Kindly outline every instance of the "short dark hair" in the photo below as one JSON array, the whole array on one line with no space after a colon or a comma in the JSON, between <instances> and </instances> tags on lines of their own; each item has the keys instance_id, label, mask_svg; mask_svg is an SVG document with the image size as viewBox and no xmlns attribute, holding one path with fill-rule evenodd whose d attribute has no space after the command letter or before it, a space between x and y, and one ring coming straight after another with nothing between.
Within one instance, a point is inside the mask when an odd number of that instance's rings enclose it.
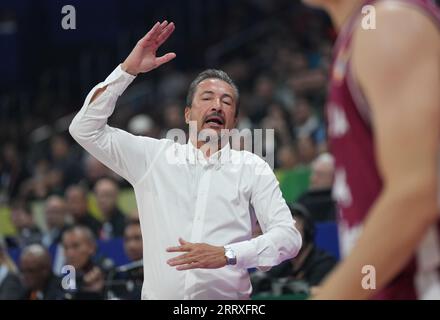
<instances>
[{"instance_id":1,"label":"short dark hair","mask_svg":"<svg viewBox=\"0 0 440 320\"><path fill-rule=\"evenodd\" d=\"M304 227L304 244L313 243L314 241L316 231L315 226L314 220L309 210L303 205L297 202L295 203L289 203L288 206L294 219L298 219L298 218L302 219Z\"/></svg>"},{"instance_id":2,"label":"short dark hair","mask_svg":"<svg viewBox=\"0 0 440 320\"><path fill-rule=\"evenodd\" d=\"M95 236L93 232L88 226L75 224L69 226L63 231L62 236L62 240L64 240L66 234L77 232L81 232L86 238L90 243L92 243L96 244L96 240Z\"/></svg>"},{"instance_id":3,"label":"short dark hair","mask_svg":"<svg viewBox=\"0 0 440 320\"><path fill-rule=\"evenodd\" d=\"M198 85L203 81L207 79L218 79L223 81L229 84L233 89L235 94L236 102L236 116L238 115L239 107L239 91L236 85L226 72L216 69L206 69L197 75L197 76L190 84L186 98L186 106L191 107L196 90Z\"/></svg>"},{"instance_id":4,"label":"short dark hair","mask_svg":"<svg viewBox=\"0 0 440 320\"><path fill-rule=\"evenodd\" d=\"M80 184L72 184L68 186L65 191L65 196L72 190L78 190L82 194L85 199L87 199L88 193L88 192L87 188Z\"/></svg>"},{"instance_id":5,"label":"short dark hair","mask_svg":"<svg viewBox=\"0 0 440 320\"><path fill-rule=\"evenodd\" d=\"M126 229L131 226L139 226L140 228L140 221L137 219L133 219L134 218L130 219L127 219L126 223L125 224L125 229Z\"/></svg>"}]
</instances>

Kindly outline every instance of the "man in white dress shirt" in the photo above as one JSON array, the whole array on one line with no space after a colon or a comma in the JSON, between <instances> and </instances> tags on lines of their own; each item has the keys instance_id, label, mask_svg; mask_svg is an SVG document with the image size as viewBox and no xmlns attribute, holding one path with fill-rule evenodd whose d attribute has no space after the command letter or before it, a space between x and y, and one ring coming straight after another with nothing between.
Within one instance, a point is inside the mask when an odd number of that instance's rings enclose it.
<instances>
[{"instance_id":1,"label":"man in white dress shirt","mask_svg":"<svg viewBox=\"0 0 440 320\"><path fill-rule=\"evenodd\" d=\"M168 139L159 140L146 137L135 136L106 124L113 111L118 98L139 73L145 73L173 59L176 55L172 52L156 58L156 51L174 31L174 24L164 21L155 25L137 44L126 60L113 71L104 82L97 85L88 95L82 108L72 121L69 130L74 139L90 153L133 185L136 197L143 237L144 279L141 299L249 299L252 289L247 269L271 267L295 256L301 247L301 238L279 189L278 183L269 165L256 155L249 152L232 150L227 139L211 139L211 144L192 136L186 144L180 144ZM237 120L238 91L234 83L224 72L217 70L206 70L196 78L189 89L185 117L187 123L196 122L198 134L205 129L215 133L217 137L224 137L225 130L234 128ZM252 239L252 226L258 221L263 231L261 236Z\"/></svg>"}]
</instances>

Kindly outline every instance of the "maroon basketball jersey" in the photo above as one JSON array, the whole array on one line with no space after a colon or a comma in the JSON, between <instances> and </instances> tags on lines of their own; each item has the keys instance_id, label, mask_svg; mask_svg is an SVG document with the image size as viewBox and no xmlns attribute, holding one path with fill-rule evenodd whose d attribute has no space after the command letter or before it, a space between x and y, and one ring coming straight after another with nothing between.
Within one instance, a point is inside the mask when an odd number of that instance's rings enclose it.
<instances>
[{"instance_id":1,"label":"maroon basketball jersey","mask_svg":"<svg viewBox=\"0 0 440 320\"><path fill-rule=\"evenodd\" d=\"M431 18L440 27L440 12L432 0L366 0L358 10L345 25L340 32L335 47L328 102L326 108L330 149L335 157L336 168L333 195L338 204L339 210L338 216L341 250L342 256L346 255L354 244L362 228L362 224L370 208L375 201L382 189L382 183L376 164L373 137L370 120L370 110L368 102L359 87L350 70L351 44L353 33L362 19L362 8L367 5L372 5L381 1L395 1L419 11ZM374 298L385 299L440 298L440 277L438 271L440 267L440 239L438 234L439 226L434 226L428 233L411 261L404 269L386 288L377 294Z\"/></svg>"}]
</instances>

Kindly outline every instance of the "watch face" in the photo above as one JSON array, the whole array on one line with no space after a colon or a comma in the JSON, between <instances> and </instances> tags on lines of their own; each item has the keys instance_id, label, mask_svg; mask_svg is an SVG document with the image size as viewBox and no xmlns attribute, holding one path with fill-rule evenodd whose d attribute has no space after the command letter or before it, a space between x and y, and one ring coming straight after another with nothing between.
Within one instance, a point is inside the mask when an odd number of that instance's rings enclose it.
<instances>
[{"instance_id":1,"label":"watch face","mask_svg":"<svg viewBox=\"0 0 440 320\"><path fill-rule=\"evenodd\" d=\"M234 253L231 249L227 249L225 252L225 255L227 259L227 263L228 265L232 265L236 264L236 258Z\"/></svg>"}]
</instances>

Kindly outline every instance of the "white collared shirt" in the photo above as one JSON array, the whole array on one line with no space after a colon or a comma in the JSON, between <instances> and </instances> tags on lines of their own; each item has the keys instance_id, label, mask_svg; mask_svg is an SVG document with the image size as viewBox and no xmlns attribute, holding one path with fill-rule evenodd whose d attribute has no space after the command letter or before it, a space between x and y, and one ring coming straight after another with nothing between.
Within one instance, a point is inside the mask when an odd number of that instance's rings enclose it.
<instances>
[{"instance_id":1,"label":"white collared shirt","mask_svg":"<svg viewBox=\"0 0 440 320\"><path fill-rule=\"evenodd\" d=\"M217 153L206 159L201 152L190 143L182 145L167 139L160 140L132 135L122 130L107 125L107 120L113 112L117 100L134 78L118 66L103 83L98 84L88 95L82 108L72 121L69 130L76 141L95 157L131 183L134 188L143 236L144 276L142 299L248 299L252 290L247 268L274 266L295 256L301 247L301 237L295 226L289 210L282 196L275 176L267 163L253 153L232 150L228 144ZM177 246L179 237L191 242L202 243L218 246L230 245L237 258L237 265L215 269L199 269L179 271L167 264L167 260L182 253L166 253L166 247ZM252 226L257 219L263 231L263 235L252 239ZM93 102L88 104L96 90L107 86L106 90Z\"/></svg>"}]
</instances>

